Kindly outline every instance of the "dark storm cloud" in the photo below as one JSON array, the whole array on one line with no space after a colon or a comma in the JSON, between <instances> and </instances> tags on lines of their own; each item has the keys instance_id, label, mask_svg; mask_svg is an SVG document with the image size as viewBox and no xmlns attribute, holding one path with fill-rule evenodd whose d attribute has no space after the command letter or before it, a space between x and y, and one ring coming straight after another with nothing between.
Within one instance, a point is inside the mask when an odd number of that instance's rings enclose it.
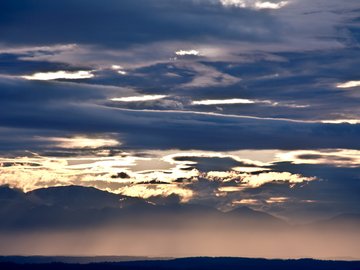
<instances>
[{"instance_id":1,"label":"dark storm cloud","mask_svg":"<svg viewBox=\"0 0 360 270\"><path fill-rule=\"evenodd\" d=\"M113 46L120 46L165 40L201 40L215 37L235 40L273 40L277 38L275 20L266 14L251 10L231 8L224 9L220 4L210 3L210 1L193 1L189 0L175 1L148 1L144 0L136 1L117 1L113 0L97 1L72 1L68 0L62 1L28 0L20 2L7 0L2 3L0 14L1 20L0 33L3 42L22 44L39 44L78 43L97 44Z\"/></svg>"}]
</instances>

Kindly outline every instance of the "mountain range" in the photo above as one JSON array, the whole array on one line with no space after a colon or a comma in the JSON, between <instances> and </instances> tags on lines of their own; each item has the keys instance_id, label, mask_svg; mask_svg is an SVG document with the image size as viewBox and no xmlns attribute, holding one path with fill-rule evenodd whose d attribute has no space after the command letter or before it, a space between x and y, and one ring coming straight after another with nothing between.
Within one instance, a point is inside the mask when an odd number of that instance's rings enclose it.
<instances>
[{"instance_id":1,"label":"mountain range","mask_svg":"<svg viewBox=\"0 0 360 270\"><path fill-rule=\"evenodd\" d=\"M245 206L238 207L228 212L223 212L208 206L176 202L165 204L155 204L144 199L115 194L89 187L75 186L66 186L37 189L26 193L20 190L11 188L7 186L0 186L0 230L20 230L41 229L80 228L112 224L127 225L135 225L144 224L156 226L179 226L179 224L193 226L204 224L218 226L230 223L245 227L274 227L283 229L291 226L283 220L267 213L261 211L257 211ZM356 225L360 224L360 214L342 214L327 220L323 220L312 225L319 226L337 226L351 223Z\"/></svg>"}]
</instances>

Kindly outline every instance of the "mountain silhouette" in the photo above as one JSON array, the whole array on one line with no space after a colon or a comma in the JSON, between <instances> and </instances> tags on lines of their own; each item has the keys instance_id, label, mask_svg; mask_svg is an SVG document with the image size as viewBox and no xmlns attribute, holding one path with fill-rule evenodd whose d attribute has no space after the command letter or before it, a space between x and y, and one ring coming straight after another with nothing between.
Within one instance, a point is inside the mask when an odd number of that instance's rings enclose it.
<instances>
[{"instance_id":1,"label":"mountain silhouette","mask_svg":"<svg viewBox=\"0 0 360 270\"><path fill-rule=\"evenodd\" d=\"M240 206L242 207L238 207L226 213L230 216L239 216L243 218L259 220L278 220L278 219L271 215L267 213L261 211L257 211L245 206Z\"/></svg>"},{"instance_id":2,"label":"mountain silhouette","mask_svg":"<svg viewBox=\"0 0 360 270\"><path fill-rule=\"evenodd\" d=\"M38 189L26 193L8 186L0 186L0 220L0 230L27 230L48 228L48 229L97 227L106 224L117 225L128 225L160 227L189 226L208 227L225 226L231 223L235 226L251 228L259 227L264 228L272 227L281 229L289 226L285 221L262 211L257 211L245 206L238 207L228 212L223 212L208 206L185 203L181 203L176 200L170 203L160 203L156 204L143 199L116 194L90 187L76 186L64 186ZM360 224L360 215L343 214L336 217L309 225L313 227L334 228L338 226L348 226L348 224Z\"/></svg>"},{"instance_id":3,"label":"mountain silhouette","mask_svg":"<svg viewBox=\"0 0 360 270\"><path fill-rule=\"evenodd\" d=\"M116 208L121 207L121 202L125 200L129 199L129 197L102 191L92 187L72 186L66 186L64 187L57 187L43 188L32 191L26 194L29 199L36 202L46 205L51 206L55 206L73 209L85 209L89 208L100 209L107 207L112 207Z\"/></svg>"},{"instance_id":4,"label":"mountain silhouette","mask_svg":"<svg viewBox=\"0 0 360 270\"><path fill-rule=\"evenodd\" d=\"M202 205L180 203L158 204L150 203L143 199L120 195L102 191L92 187L70 186L43 188L24 193L3 185L0 189L0 201L4 202L0 206L0 218L5 221L0 224L0 229L12 229L57 228L86 227L97 226L103 224L145 224L156 226L187 224L196 224L200 226L204 224L231 222L247 223L276 222L281 223L282 221L268 214L245 207L241 207L225 213L211 207Z\"/></svg>"}]
</instances>

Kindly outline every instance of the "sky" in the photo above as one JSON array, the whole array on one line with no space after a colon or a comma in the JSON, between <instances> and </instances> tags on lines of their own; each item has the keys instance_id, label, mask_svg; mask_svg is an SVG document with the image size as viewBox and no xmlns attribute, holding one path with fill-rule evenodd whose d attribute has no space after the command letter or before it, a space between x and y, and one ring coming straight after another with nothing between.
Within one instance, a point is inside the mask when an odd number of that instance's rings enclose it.
<instances>
[{"instance_id":1,"label":"sky","mask_svg":"<svg viewBox=\"0 0 360 270\"><path fill-rule=\"evenodd\" d=\"M243 206L262 211L296 224L319 220L341 214L360 213L360 6L358 0L291 0L285 1L265 0L54 0L1 0L0 13L0 183L27 192L42 188L74 185L95 188L117 194L167 203L176 200L180 203L208 206L227 211Z\"/></svg>"}]
</instances>

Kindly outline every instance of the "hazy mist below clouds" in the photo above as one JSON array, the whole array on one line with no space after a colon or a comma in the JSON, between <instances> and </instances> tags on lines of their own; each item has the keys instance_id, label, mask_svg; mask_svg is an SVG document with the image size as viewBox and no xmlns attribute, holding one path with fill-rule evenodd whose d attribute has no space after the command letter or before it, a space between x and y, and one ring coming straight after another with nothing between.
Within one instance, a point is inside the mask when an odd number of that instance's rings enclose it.
<instances>
[{"instance_id":1,"label":"hazy mist below clouds","mask_svg":"<svg viewBox=\"0 0 360 270\"><path fill-rule=\"evenodd\" d=\"M201 256L226 256L284 258L332 258L351 257L359 260L360 254L357 248L360 238L358 227L360 223L360 215L343 215L325 220L303 225L291 225L280 219L263 212L244 207L238 207L228 212L222 212L210 207L192 204L172 203L162 204L159 197L156 205L150 201L107 193L90 188L67 187L48 190L44 189L31 192L25 196L15 190L3 188L1 194L0 219L0 254L5 255L82 256L99 256L114 255L168 257ZM71 194L76 196L66 196Z\"/></svg>"},{"instance_id":2,"label":"hazy mist below clouds","mask_svg":"<svg viewBox=\"0 0 360 270\"><path fill-rule=\"evenodd\" d=\"M124 227L103 227L90 230L85 229L66 231L36 231L25 233L8 233L0 235L1 243L0 251L2 255L42 255L46 256L63 255L70 256L113 255L177 257L190 256L231 256L277 258L302 258L306 257L319 258L347 258L360 259L358 245L360 238L357 227L351 230L341 231L337 227L331 230L294 228L283 230L279 230L272 228L266 229L265 223L262 229L244 228L230 224L219 226L204 225L187 227L177 224L177 228L162 226L158 228L147 228L145 224L138 224L138 226Z\"/></svg>"}]
</instances>

